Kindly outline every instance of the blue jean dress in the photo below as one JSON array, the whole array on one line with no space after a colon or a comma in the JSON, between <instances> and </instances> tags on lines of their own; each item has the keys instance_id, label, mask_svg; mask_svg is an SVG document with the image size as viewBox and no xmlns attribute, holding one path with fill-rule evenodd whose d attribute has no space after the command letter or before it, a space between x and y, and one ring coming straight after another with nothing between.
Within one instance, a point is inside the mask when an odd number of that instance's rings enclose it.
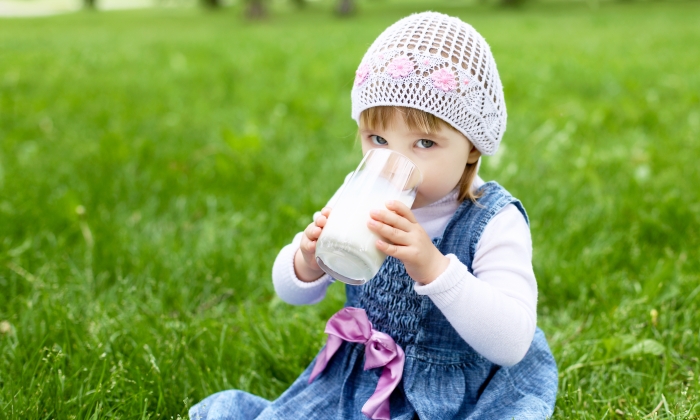
<instances>
[{"instance_id":1,"label":"blue jean dress","mask_svg":"<svg viewBox=\"0 0 700 420\"><path fill-rule=\"evenodd\" d=\"M532 343L523 360L511 367L498 366L485 359L465 342L429 298L415 293L412 280L399 260L389 256L374 279L362 286L346 286L347 306L364 309L375 329L388 334L404 349L406 356L402 380L390 396L391 418L404 420L425 419L547 419L553 414L558 382L557 367L542 330L537 329ZM364 344L345 342L335 354L325 369L312 383L308 382L315 360L277 400L270 401L239 390L228 390L211 395L189 410L191 420L334 419L367 419L360 410L374 392L382 369L364 370ZM470 270L478 242L486 225L506 204L515 204L527 221L527 215L521 203L494 181L480 187L481 196L476 204L468 200L462 203L448 224L441 238L434 239L434 243L443 254L455 254Z\"/></svg>"}]
</instances>

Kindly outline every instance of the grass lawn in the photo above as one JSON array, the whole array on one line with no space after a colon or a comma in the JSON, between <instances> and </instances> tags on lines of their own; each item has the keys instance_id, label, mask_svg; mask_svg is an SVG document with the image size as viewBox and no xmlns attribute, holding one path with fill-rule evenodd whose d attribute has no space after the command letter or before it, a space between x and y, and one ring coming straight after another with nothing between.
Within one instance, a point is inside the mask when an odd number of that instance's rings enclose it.
<instances>
[{"instance_id":1,"label":"grass lawn","mask_svg":"<svg viewBox=\"0 0 700 420\"><path fill-rule=\"evenodd\" d=\"M324 341L323 324L345 301L342 284L334 284L322 304L303 307L288 306L276 297L269 279L274 256L312 217L361 158L348 99L356 65L371 41L390 23L419 7L388 2L368 5L354 18L340 21L329 14L330 3L321 1L300 12L278 12L265 23L244 23L237 8L218 13L171 9L110 13L85 13L28 20L0 20L0 419L178 418L203 397L222 389L239 388L273 399L306 367ZM700 417L700 72L700 4L688 2L604 4L594 11L584 4L535 6L506 11L485 6L462 8L444 2L436 9L462 17L487 37L498 62L509 110L508 128L499 155L484 159L482 178L497 180L523 201L531 217L539 291L539 325L547 335L561 371L556 419L643 418L687 419Z\"/></svg>"}]
</instances>

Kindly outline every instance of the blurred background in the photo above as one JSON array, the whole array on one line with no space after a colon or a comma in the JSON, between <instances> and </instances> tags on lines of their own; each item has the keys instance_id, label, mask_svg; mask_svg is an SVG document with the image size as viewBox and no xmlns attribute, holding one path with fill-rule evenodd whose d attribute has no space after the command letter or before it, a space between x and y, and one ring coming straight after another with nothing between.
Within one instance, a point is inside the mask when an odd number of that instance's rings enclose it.
<instances>
[{"instance_id":1,"label":"blurred background","mask_svg":"<svg viewBox=\"0 0 700 420\"><path fill-rule=\"evenodd\" d=\"M249 0L85 0L0 0L0 419L186 418L187 408L213 392L236 387L273 399L289 386L325 342L324 323L345 302L342 284L333 284L323 303L295 308L274 295L270 272L276 253L305 227L362 157L350 116L350 91L359 60L378 33L400 18L415 11L434 10L461 17L486 37L498 63L509 114L508 128L498 155L484 159L480 176L496 180L522 200L530 215L539 290L538 323L546 333L561 371L555 418L644 418L689 419L700 416L700 335L700 145L700 4L696 1L576 0Z\"/></svg>"}]
</instances>

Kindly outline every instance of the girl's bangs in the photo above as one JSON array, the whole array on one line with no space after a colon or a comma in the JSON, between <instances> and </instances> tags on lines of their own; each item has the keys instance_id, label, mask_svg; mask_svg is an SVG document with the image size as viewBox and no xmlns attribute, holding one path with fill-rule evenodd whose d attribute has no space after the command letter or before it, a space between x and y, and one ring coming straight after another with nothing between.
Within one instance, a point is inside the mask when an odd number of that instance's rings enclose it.
<instances>
[{"instance_id":1,"label":"girl's bangs","mask_svg":"<svg viewBox=\"0 0 700 420\"><path fill-rule=\"evenodd\" d=\"M404 122L410 130L418 131L427 134L434 133L438 131L440 127L448 124L439 118L427 112L413 108L397 106L377 106L366 109L360 113L360 125L365 128L370 130L377 129L385 129L394 119L397 114L401 116Z\"/></svg>"}]
</instances>

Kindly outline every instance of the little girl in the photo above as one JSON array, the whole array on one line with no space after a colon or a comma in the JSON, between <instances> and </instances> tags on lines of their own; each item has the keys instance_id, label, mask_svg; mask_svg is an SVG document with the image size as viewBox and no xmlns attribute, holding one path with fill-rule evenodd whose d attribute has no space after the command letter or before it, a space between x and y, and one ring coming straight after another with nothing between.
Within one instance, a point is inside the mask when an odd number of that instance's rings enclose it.
<instances>
[{"instance_id":1,"label":"little girl","mask_svg":"<svg viewBox=\"0 0 700 420\"><path fill-rule=\"evenodd\" d=\"M352 94L352 117L358 122L363 154L373 148L388 148L409 157L424 175L412 209L399 202L386 202L386 208L370 211L368 227L380 237L375 246L389 256L376 276L363 286L346 286L347 305L327 322L328 343L308 368L277 400L271 402L239 390L222 391L207 398L190 409L191 419L474 419L545 419L553 414L558 381L557 368L543 333L536 326L537 286L531 262L532 249L527 215L521 203L495 182L484 182L477 174L480 156L495 154L505 129L506 112L501 83L491 51L484 38L469 25L456 18L432 12L408 16L386 29L369 48L358 68ZM311 304L322 300L332 280L314 261L315 246L333 206L335 195L310 225L279 253L273 268L273 282L279 297L291 304Z\"/></svg>"}]
</instances>

